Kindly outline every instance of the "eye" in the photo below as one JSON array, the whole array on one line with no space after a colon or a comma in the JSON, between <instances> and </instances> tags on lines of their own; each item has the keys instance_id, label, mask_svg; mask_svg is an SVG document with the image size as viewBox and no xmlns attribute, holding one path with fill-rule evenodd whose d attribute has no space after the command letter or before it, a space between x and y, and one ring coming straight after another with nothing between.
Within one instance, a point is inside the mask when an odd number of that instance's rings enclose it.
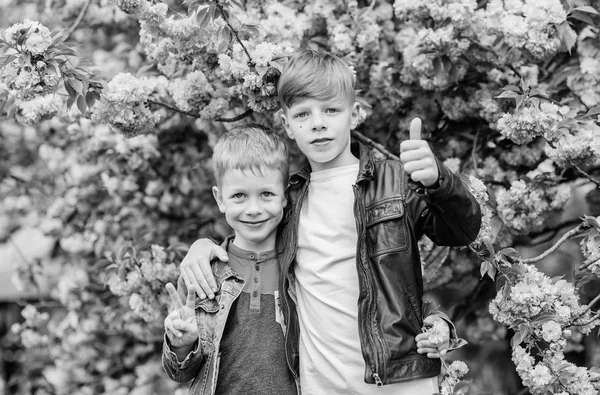
<instances>
[{"instance_id":1,"label":"eye","mask_svg":"<svg viewBox=\"0 0 600 395\"><path fill-rule=\"evenodd\" d=\"M262 192L262 194L264 197L274 197L275 195L275 194L269 191L266 191Z\"/></svg>"},{"instance_id":2,"label":"eye","mask_svg":"<svg viewBox=\"0 0 600 395\"><path fill-rule=\"evenodd\" d=\"M242 193L236 193L231 196L231 198L236 199L240 199L244 198L245 195Z\"/></svg>"},{"instance_id":3,"label":"eye","mask_svg":"<svg viewBox=\"0 0 600 395\"><path fill-rule=\"evenodd\" d=\"M327 113L336 113L340 111L336 108L328 108L324 111Z\"/></svg>"},{"instance_id":4,"label":"eye","mask_svg":"<svg viewBox=\"0 0 600 395\"><path fill-rule=\"evenodd\" d=\"M301 112L296 114L295 113L294 118L303 118L309 115L308 114L307 112Z\"/></svg>"}]
</instances>

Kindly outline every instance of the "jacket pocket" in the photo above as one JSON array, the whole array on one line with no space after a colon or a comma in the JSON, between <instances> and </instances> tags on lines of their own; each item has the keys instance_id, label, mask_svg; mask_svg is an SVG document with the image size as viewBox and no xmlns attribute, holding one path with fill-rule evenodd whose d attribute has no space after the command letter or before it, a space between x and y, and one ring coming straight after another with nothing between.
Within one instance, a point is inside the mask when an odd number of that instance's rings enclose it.
<instances>
[{"instance_id":1,"label":"jacket pocket","mask_svg":"<svg viewBox=\"0 0 600 395\"><path fill-rule=\"evenodd\" d=\"M395 252L404 250L408 248L408 237L405 219L404 200L399 197L394 197L376 203L366 208L367 246L367 251L370 257L374 257Z\"/></svg>"},{"instance_id":2,"label":"jacket pocket","mask_svg":"<svg viewBox=\"0 0 600 395\"><path fill-rule=\"evenodd\" d=\"M217 298L213 299L205 299L201 301L196 301L195 307L196 319L198 324L199 336L201 342L201 346L206 347L210 343L214 343L214 335L218 325L217 318L217 314L219 311L220 306Z\"/></svg>"}]
</instances>

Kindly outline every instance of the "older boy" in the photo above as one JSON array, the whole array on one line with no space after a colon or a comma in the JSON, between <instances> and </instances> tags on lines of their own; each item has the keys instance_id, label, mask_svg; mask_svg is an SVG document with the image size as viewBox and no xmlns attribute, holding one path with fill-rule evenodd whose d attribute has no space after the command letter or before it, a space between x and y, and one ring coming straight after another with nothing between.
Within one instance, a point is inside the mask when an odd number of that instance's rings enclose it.
<instances>
[{"instance_id":1,"label":"older boy","mask_svg":"<svg viewBox=\"0 0 600 395\"><path fill-rule=\"evenodd\" d=\"M288 158L285 143L275 134L256 124L237 128L225 134L214 147L213 163L217 186L213 186L213 194L220 210L236 233L222 244L229 255L228 264L220 261L213 262L213 270L220 288L214 300L196 301L193 285L187 290L181 275L178 282L179 296L171 283L166 286L176 307L165 319L166 335L163 348L163 367L170 378L181 383L194 379L189 394L255 394L290 395L297 394L295 381L286 364L282 329L278 321L278 289L279 268L275 246L277 228L282 219L286 204L285 189L288 178ZM182 303L187 292L187 303Z\"/></svg>"},{"instance_id":2,"label":"older boy","mask_svg":"<svg viewBox=\"0 0 600 395\"><path fill-rule=\"evenodd\" d=\"M286 330L286 357L295 377L299 376L303 394L392 394L429 395L438 391L436 377L440 371L440 362L422 355L436 356L433 346L419 331L431 320L422 301L423 285L417 241L424 234L440 245L467 245L477 237L481 220L479 205L460 180L436 159L426 141L420 140L420 122L411 123L411 139L401 144L401 161L376 160L367 148L359 144L350 145L350 132L358 122L358 105L355 101L353 77L347 65L334 56L307 50L295 55L283 70L278 86L285 130L307 157L309 166L290 179L291 214L278 239L278 245L285 246L285 254L279 259L282 266L280 288ZM200 293L210 292L207 258L215 254L226 259L218 248L203 241L182 261L182 269ZM415 189L407 188L407 176L420 186Z\"/></svg>"}]
</instances>

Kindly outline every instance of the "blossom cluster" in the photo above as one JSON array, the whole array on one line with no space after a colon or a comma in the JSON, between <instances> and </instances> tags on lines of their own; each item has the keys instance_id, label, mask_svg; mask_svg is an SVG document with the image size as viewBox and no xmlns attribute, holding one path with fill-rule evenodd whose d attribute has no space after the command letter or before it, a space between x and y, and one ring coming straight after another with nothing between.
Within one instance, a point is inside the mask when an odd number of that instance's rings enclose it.
<instances>
[{"instance_id":1,"label":"blossom cluster","mask_svg":"<svg viewBox=\"0 0 600 395\"><path fill-rule=\"evenodd\" d=\"M553 141L557 136L557 125L571 109L567 106L559 107L551 103L543 102L538 107L533 105L527 106L517 110L514 114L504 114L498 122L498 128L503 136L511 140L517 144L523 144L531 142L537 137L544 137L548 140Z\"/></svg>"},{"instance_id":2,"label":"blossom cluster","mask_svg":"<svg viewBox=\"0 0 600 395\"><path fill-rule=\"evenodd\" d=\"M555 25L566 22L567 14L560 0L516 0L512 1L498 0L492 0L484 7L475 12L478 27L477 32L480 42L490 45L500 36L504 45L511 48L522 48L526 50L535 58L544 59L557 53L560 48L560 42ZM510 60L506 57L505 61Z\"/></svg>"},{"instance_id":3,"label":"blossom cluster","mask_svg":"<svg viewBox=\"0 0 600 395\"><path fill-rule=\"evenodd\" d=\"M568 339L576 329L580 333L587 334L600 323L600 319L585 306L581 305L573 285L563 279L551 279L531 265L519 265L516 277L509 277L490 304L490 313L497 320L518 332L515 336L518 340L513 345L513 360L524 384L535 394L554 393L565 391L570 394L591 394L600 389L600 375L589 371L585 368L576 366L564 360L564 352ZM531 354L539 351L538 359ZM524 341L525 347L519 346Z\"/></svg>"},{"instance_id":4,"label":"blossom cluster","mask_svg":"<svg viewBox=\"0 0 600 395\"><path fill-rule=\"evenodd\" d=\"M598 29L588 25L579 35L577 41L577 53L579 60L579 65L576 71L569 74L566 81L567 85L581 100L588 108L600 105L600 55L597 50L597 42L599 34Z\"/></svg>"},{"instance_id":5,"label":"blossom cluster","mask_svg":"<svg viewBox=\"0 0 600 395\"><path fill-rule=\"evenodd\" d=\"M147 77L137 78L128 73L121 73L114 78L108 83L105 91L100 101L93 111L92 118L94 122L109 124L117 130L122 132L126 136L131 137L148 132L153 129L160 118L160 114L151 111L148 107L147 101L151 93L166 82L161 78L152 79Z\"/></svg>"},{"instance_id":6,"label":"blossom cluster","mask_svg":"<svg viewBox=\"0 0 600 395\"><path fill-rule=\"evenodd\" d=\"M564 184L546 188L532 187L531 184L521 179L512 182L509 189L501 188L496 192L497 214L506 226L518 232L530 232L534 229L543 225L545 219L544 214L550 211L563 208L570 197L571 193L569 186Z\"/></svg>"},{"instance_id":7,"label":"blossom cluster","mask_svg":"<svg viewBox=\"0 0 600 395\"><path fill-rule=\"evenodd\" d=\"M455 394L454 389L455 387L468 372L468 366L462 361L453 361L450 365L446 367L445 376L441 384L440 389L440 393L443 395L451 395Z\"/></svg>"}]
</instances>

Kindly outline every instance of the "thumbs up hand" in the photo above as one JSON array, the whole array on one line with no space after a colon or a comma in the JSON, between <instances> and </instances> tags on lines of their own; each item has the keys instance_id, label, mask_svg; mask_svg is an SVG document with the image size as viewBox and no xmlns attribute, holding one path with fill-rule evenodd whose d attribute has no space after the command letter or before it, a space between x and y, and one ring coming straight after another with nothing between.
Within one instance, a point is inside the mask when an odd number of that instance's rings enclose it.
<instances>
[{"instance_id":1,"label":"thumbs up hand","mask_svg":"<svg viewBox=\"0 0 600 395\"><path fill-rule=\"evenodd\" d=\"M439 175L439 171L437 165L435 157L427 141L421 139L421 130L422 122L420 118L415 118L411 121L410 128L410 139L401 142L400 147L400 160L404 167L405 172L410 175L411 180L417 183L421 183L425 187L429 187L437 183Z\"/></svg>"}]
</instances>

